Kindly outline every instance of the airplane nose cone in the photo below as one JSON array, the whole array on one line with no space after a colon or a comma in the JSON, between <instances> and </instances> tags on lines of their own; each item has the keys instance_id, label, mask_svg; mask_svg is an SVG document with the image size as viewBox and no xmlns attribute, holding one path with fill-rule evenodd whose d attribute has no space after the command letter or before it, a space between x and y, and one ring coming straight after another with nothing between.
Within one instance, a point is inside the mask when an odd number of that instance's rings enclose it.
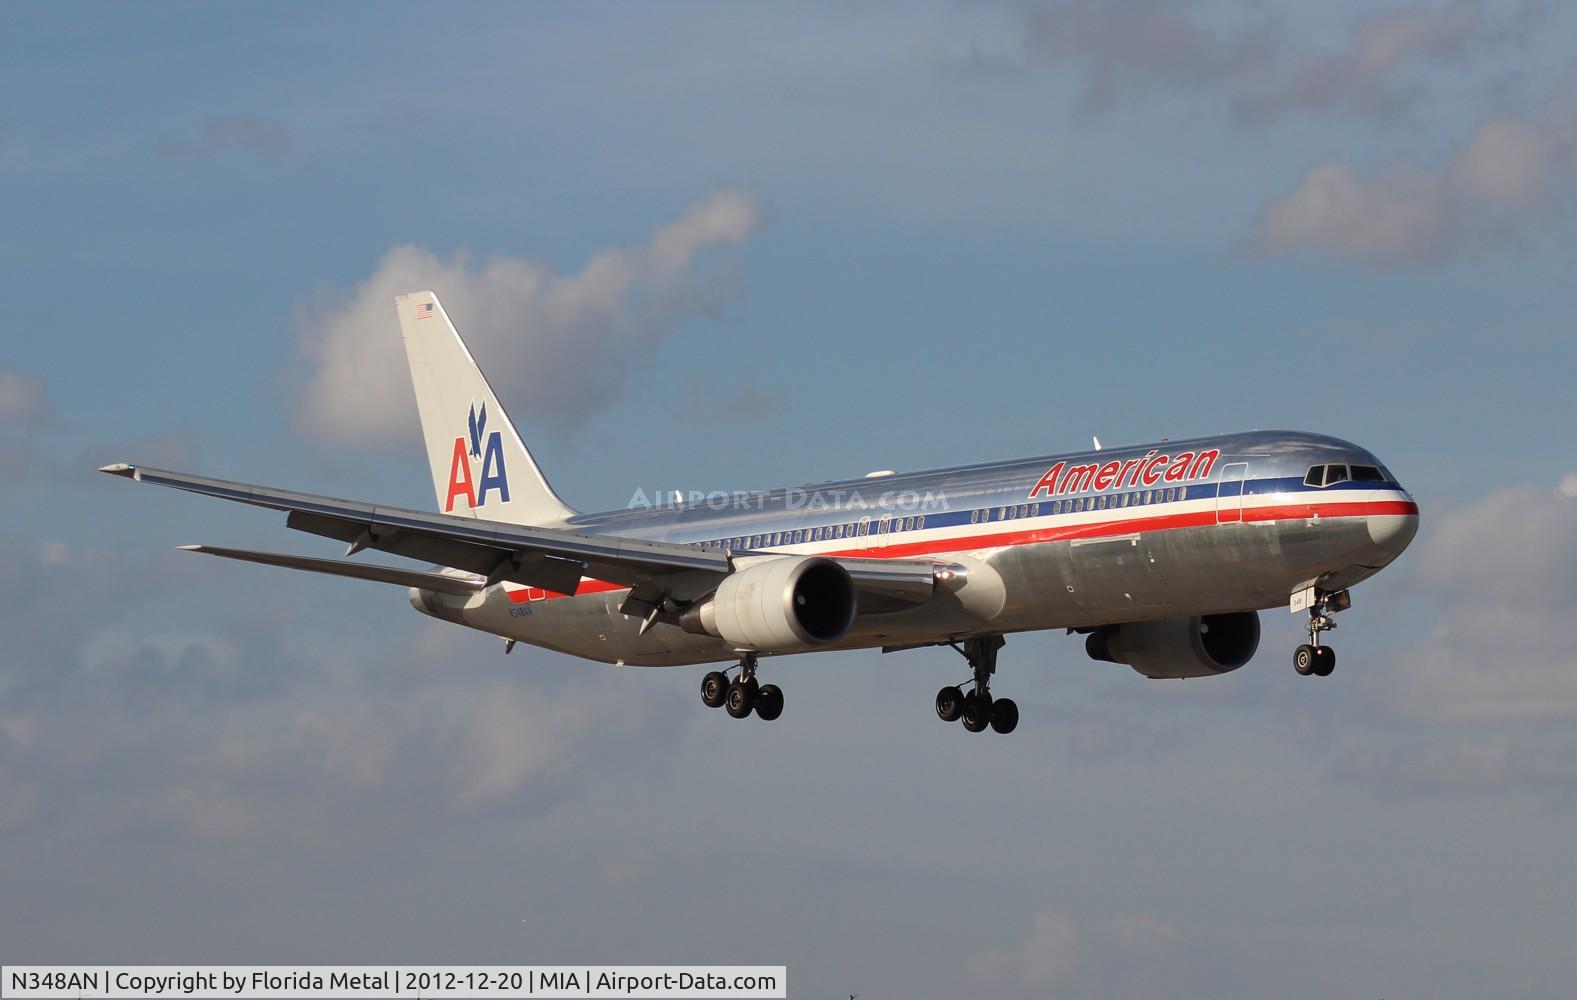
<instances>
[{"instance_id":1,"label":"airplane nose cone","mask_svg":"<svg viewBox=\"0 0 1577 1000\"><path fill-rule=\"evenodd\" d=\"M1418 529L1418 515L1415 507L1412 512L1380 513L1367 515L1367 528L1373 544L1393 557L1400 554L1414 538ZM1368 498L1373 503L1393 503L1398 499L1393 492L1377 491Z\"/></svg>"}]
</instances>

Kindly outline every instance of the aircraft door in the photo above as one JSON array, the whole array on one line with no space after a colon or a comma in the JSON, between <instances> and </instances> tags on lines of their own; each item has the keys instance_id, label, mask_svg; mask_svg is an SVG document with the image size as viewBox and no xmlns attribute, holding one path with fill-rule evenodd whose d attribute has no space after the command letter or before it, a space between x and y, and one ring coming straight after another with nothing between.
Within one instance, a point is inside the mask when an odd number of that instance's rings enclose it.
<instances>
[{"instance_id":1,"label":"aircraft door","mask_svg":"<svg viewBox=\"0 0 1577 1000\"><path fill-rule=\"evenodd\" d=\"M1216 521L1219 524L1234 524L1241 523L1243 519L1243 495L1247 477L1247 463L1231 463L1222 467L1217 484Z\"/></svg>"},{"instance_id":2,"label":"aircraft door","mask_svg":"<svg viewBox=\"0 0 1577 1000\"><path fill-rule=\"evenodd\" d=\"M890 514L883 514L872 530L873 537L870 544L871 548L881 548L887 545L892 524L892 518Z\"/></svg>"}]
</instances>

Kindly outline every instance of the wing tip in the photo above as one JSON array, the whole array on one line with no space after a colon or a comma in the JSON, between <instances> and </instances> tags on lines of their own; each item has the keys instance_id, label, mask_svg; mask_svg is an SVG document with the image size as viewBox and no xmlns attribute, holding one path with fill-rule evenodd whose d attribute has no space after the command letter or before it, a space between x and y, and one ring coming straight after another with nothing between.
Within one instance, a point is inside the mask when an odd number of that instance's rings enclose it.
<instances>
[{"instance_id":1,"label":"wing tip","mask_svg":"<svg viewBox=\"0 0 1577 1000\"><path fill-rule=\"evenodd\" d=\"M137 478L137 471L136 467L127 463L113 463L99 467L97 471L108 474L128 478Z\"/></svg>"}]
</instances>

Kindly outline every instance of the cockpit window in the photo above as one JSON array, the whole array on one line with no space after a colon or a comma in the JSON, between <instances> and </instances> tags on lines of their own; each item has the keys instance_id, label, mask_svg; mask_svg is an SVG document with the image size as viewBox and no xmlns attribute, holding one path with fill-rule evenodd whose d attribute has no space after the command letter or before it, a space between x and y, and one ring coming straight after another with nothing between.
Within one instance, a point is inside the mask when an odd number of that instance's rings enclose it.
<instances>
[{"instance_id":1,"label":"cockpit window","mask_svg":"<svg viewBox=\"0 0 1577 1000\"><path fill-rule=\"evenodd\" d=\"M1348 472L1348 467L1344 465L1329 465L1327 469L1325 484L1327 486L1342 482L1348 481L1349 477Z\"/></svg>"},{"instance_id":2,"label":"cockpit window","mask_svg":"<svg viewBox=\"0 0 1577 1000\"><path fill-rule=\"evenodd\" d=\"M1325 466L1313 466L1308 471L1304 480L1304 484L1313 487L1319 487L1323 485L1323 479L1325 471Z\"/></svg>"},{"instance_id":3,"label":"cockpit window","mask_svg":"<svg viewBox=\"0 0 1577 1000\"><path fill-rule=\"evenodd\" d=\"M1352 479L1357 482L1385 482L1382 470L1377 467L1356 465L1351 467Z\"/></svg>"}]
</instances>

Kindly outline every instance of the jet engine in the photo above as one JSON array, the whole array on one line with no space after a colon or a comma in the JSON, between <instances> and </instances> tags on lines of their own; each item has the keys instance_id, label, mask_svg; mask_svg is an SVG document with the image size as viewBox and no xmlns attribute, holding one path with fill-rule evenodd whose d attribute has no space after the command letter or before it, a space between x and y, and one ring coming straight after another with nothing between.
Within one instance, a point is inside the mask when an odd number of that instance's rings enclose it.
<instances>
[{"instance_id":1,"label":"jet engine","mask_svg":"<svg viewBox=\"0 0 1577 1000\"><path fill-rule=\"evenodd\" d=\"M1258 612L1248 611L1120 624L1099 629L1089 635L1086 642L1087 652L1093 659L1126 664L1147 677L1165 679L1211 676L1232 671L1248 662L1256 652L1260 636Z\"/></svg>"},{"instance_id":2,"label":"jet engine","mask_svg":"<svg viewBox=\"0 0 1577 1000\"><path fill-rule=\"evenodd\" d=\"M720 637L740 648L767 651L802 649L839 640L853 624L857 606L856 590L846 570L834 560L811 556L772 558L744 567L726 576L713 595L686 610L680 621L686 631Z\"/></svg>"}]
</instances>

